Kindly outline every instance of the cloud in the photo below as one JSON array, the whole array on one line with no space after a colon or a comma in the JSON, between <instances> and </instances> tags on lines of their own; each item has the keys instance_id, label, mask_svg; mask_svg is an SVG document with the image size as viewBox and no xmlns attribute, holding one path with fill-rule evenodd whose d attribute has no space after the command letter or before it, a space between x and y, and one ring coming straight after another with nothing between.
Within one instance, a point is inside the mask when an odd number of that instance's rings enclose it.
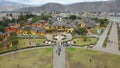
<instances>
[{"instance_id":1,"label":"cloud","mask_svg":"<svg viewBox=\"0 0 120 68\"><path fill-rule=\"evenodd\" d=\"M34 5L39 5L51 2L59 3L63 4L67 4L79 2L87 2L100 1L108 1L106 0L8 0L10 1L20 3L22 3Z\"/></svg>"}]
</instances>

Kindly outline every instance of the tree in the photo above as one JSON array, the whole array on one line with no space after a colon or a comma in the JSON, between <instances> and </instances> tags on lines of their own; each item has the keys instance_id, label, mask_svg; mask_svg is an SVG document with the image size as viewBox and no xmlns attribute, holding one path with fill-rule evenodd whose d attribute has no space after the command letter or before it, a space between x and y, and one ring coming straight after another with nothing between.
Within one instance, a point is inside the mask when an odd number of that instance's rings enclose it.
<instances>
[{"instance_id":1,"label":"tree","mask_svg":"<svg viewBox=\"0 0 120 68\"><path fill-rule=\"evenodd\" d=\"M7 17L11 15L7 13L6 15Z\"/></svg>"},{"instance_id":2,"label":"tree","mask_svg":"<svg viewBox=\"0 0 120 68\"><path fill-rule=\"evenodd\" d=\"M100 25L100 26L105 27L106 27L109 22L109 20L107 19L99 19Z\"/></svg>"},{"instance_id":3,"label":"tree","mask_svg":"<svg viewBox=\"0 0 120 68\"><path fill-rule=\"evenodd\" d=\"M97 17L95 18L93 18L91 19L97 22L100 22L100 26L102 27L106 27L109 22L109 20L105 18L106 19L100 19Z\"/></svg>"},{"instance_id":4,"label":"tree","mask_svg":"<svg viewBox=\"0 0 120 68\"><path fill-rule=\"evenodd\" d=\"M18 35L14 32L12 32L11 31L10 36L16 36Z\"/></svg>"},{"instance_id":5,"label":"tree","mask_svg":"<svg viewBox=\"0 0 120 68\"><path fill-rule=\"evenodd\" d=\"M77 17L76 15L71 15L70 14L69 19L75 20Z\"/></svg>"},{"instance_id":6,"label":"tree","mask_svg":"<svg viewBox=\"0 0 120 68\"><path fill-rule=\"evenodd\" d=\"M41 15L41 19L43 20L47 20L53 16L47 15L43 15L45 14Z\"/></svg>"},{"instance_id":7,"label":"tree","mask_svg":"<svg viewBox=\"0 0 120 68\"><path fill-rule=\"evenodd\" d=\"M27 26L29 27L25 27L24 30L26 31L30 31L31 29L31 27Z\"/></svg>"},{"instance_id":8,"label":"tree","mask_svg":"<svg viewBox=\"0 0 120 68\"><path fill-rule=\"evenodd\" d=\"M0 26L0 31L3 32L4 32L4 27L2 26Z\"/></svg>"},{"instance_id":9,"label":"tree","mask_svg":"<svg viewBox=\"0 0 120 68\"><path fill-rule=\"evenodd\" d=\"M54 23L52 22L47 22L51 25Z\"/></svg>"},{"instance_id":10,"label":"tree","mask_svg":"<svg viewBox=\"0 0 120 68\"><path fill-rule=\"evenodd\" d=\"M11 12L10 14L9 14L11 18L13 16Z\"/></svg>"},{"instance_id":11,"label":"tree","mask_svg":"<svg viewBox=\"0 0 120 68\"><path fill-rule=\"evenodd\" d=\"M79 29L75 32L80 35L85 35L87 31L86 28L82 27L78 28Z\"/></svg>"},{"instance_id":12,"label":"tree","mask_svg":"<svg viewBox=\"0 0 120 68\"><path fill-rule=\"evenodd\" d=\"M17 45L18 43L18 38L16 33L15 32L11 32L13 33L10 33L10 36L7 41L11 44L12 42L12 45Z\"/></svg>"},{"instance_id":13,"label":"tree","mask_svg":"<svg viewBox=\"0 0 120 68\"><path fill-rule=\"evenodd\" d=\"M71 22L67 22L67 24L71 24Z\"/></svg>"},{"instance_id":14,"label":"tree","mask_svg":"<svg viewBox=\"0 0 120 68\"><path fill-rule=\"evenodd\" d=\"M0 37L0 41L4 40L3 39L1 35Z\"/></svg>"},{"instance_id":15,"label":"tree","mask_svg":"<svg viewBox=\"0 0 120 68\"><path fill-rule=\"evenodd\" d=\"M87 41L87 37L85 36L81 37L83 38L83 41Z\"/></svg>"}]
</instances>

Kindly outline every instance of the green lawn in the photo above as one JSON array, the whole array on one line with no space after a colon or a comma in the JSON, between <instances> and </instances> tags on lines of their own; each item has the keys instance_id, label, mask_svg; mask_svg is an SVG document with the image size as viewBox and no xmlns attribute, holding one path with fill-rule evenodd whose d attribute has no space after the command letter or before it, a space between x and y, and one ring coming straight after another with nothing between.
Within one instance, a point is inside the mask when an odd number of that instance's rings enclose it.
<instances>
[{"instance_id":1,"label":"green lawn","mask_svg":"<svg viewBox=\"0 0 120 68\"><path fill-rule=\"evenodd\" d=\"M101 52L96 51L92 50L82 49L68 48L66 50L66 68L120 68L120 56L115 55Z\"/></svg>"},{"instance_id":2,"label":"green lawn","mask_svg":"<svg viewBox=\"0 0 120 68\"><path fill-rule=\"evenodd\" d=\"M44 49L37 49L25 51L17 53L4 56L1 56L0 59L0 68L52 68L52 49L50 48L46 48Z\"/></svg>"},{"instance_id":3,"label":"green lawn","mask_svg":"<svg viewBox=\"0 0 120 68\"><path fill-rule=\"evenodd\" d=\"M43 44L43 42L47 39L19 39L19 41L18 48L22 48L31 46L35 46L37 44L35 43L39 43ZM32 45L29 45L30 44Z\"/></svg>"},{"instance_id":4,"label":"green lawn","mask_svg":"<svg viewBox=\"0 0 120 68\"><path fill-rule=\"evenodd\" d=\"M97 38L87 38L86 42L85 40L84 42L83 38L79 37L81 38L73 38L72 41L77 42L73 45L83 46L91 44L95 44L97 42Z\"/></svg>"}]
</instances>

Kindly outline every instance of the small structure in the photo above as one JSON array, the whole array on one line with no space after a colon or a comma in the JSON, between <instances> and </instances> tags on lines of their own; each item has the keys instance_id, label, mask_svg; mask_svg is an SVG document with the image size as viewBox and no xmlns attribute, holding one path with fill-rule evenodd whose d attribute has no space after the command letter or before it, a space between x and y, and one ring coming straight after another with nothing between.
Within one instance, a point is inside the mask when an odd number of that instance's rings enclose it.
<instances>
[{"instance_id":1,"label":"small structure","mask_svg":"<svg viewBox=\"0 0 120 68\"><path fill-rule=\"evenodd\" d=\"M98 29L97 30L97 34L101 34L102 32L102 30Z\"/></svg>"}]
</instances>

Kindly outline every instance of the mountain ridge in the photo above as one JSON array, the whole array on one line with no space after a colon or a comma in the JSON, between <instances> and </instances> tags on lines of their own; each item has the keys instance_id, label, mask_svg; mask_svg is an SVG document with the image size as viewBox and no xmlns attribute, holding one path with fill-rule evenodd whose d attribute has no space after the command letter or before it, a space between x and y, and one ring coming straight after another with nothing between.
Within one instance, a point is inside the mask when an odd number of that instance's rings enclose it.
<instances>
[{"instance_id":1,"label":"mountain ridge","mask_svg":"<svg viewBox=\"0 0 120 68\"><path fill-rule=\"evenodd\" d=\"M19 3L8 1L4 0L0 0L0 11L12 11L16 9L24 8L25 7L29 7L33 5L28 5Z\"/></svg>"},{"instance_id":2,"label":"mountain ridge","mask_svg":"<svg viewBox=\"0 0 120 68\"><path fill-rule=\"evenodd\" d=\"M20 10L25 11L30 11L35 12L47 10L45 11L61 11L59 12L66 11L78 11L76 12L83 11L99 11L103 12L101 11L110 12L114 12L112 11L117 12L119 12L120 10L120 4L119 6L120 1L117 1L117 3L114 1L101 1L97 2L84 2L76 3L65 5L57 3L48 3L41 6L33 7L23 8L18 11L22 11Z\"/></svg>"}]
</instances>

